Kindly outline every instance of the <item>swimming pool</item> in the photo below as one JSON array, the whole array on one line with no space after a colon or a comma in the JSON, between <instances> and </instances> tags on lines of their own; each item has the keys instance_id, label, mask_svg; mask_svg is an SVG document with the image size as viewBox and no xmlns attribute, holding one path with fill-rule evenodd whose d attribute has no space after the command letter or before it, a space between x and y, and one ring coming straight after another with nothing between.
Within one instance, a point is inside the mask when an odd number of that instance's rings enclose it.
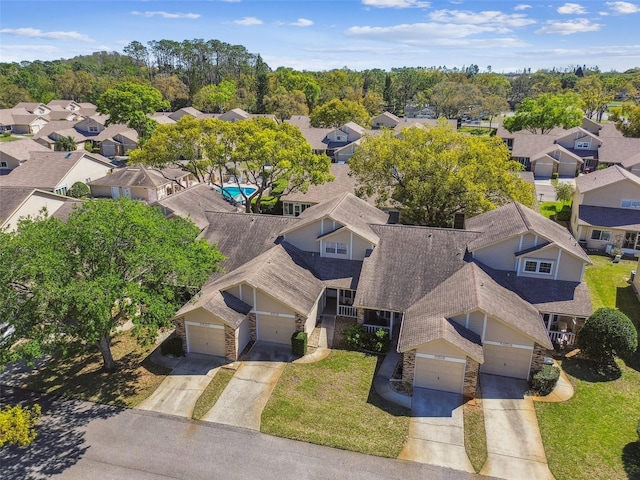
<instances>
[{"instance_id":1,"label":"swimming pool","mask_svg":"<svg viewBox=\"0 0 640 480\"><path fill-rule=\"evenodd\" d=\"M258 190L257 188L252 186L242 185L240 187L236 185L224 185L222 189L218 189L218 191L228 198L231 198L240 203L245 202L242 193L249 197Z\"/></svg>"}]
</instances>

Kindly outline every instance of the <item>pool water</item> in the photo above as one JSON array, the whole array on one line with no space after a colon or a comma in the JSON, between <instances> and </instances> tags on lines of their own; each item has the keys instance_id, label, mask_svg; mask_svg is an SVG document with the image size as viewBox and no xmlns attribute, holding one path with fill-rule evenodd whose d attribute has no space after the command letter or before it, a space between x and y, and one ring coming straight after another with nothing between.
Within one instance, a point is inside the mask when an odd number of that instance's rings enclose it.
<instances>
[{"instance_id":1,"label":"pool water","mask_svg":"<svg viewBox=\"0 0 640 480\"><path fill-rule=\"evenodd\" d=\"M219 189L218 191L228 198L232 198L236 201L240 202L244 201L241 191L249 198L253 193L257 191L257 188L244 186L243 187L233 186L224 186L223 189Z\"/></svg>"}]
</instances>

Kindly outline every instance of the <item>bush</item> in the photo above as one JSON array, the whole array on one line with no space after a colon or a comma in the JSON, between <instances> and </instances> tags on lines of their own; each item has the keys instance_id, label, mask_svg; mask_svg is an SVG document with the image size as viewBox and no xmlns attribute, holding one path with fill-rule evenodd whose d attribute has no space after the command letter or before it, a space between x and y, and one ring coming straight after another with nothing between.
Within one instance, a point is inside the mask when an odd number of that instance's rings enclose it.
<instances>
[{"instance_id":1,"label":"bush","mask_svg":"<svg viewBox=\"0 0 640 480\"><path fill-rule=\"evenodd\" d=\"M3 135L3 137L7 138L11 136L11 132L9 131L4 131L2 135Z\"/></svg>"},{"instance_id":2,"label":"bush","mask_svg":"<svg viewBox=\"0 0 640 480\"><path fill-rule=\"evenodd\" d=\"M553 172L551 176L551 179L555 179L554 180L558 179L559 175L558 172Z\"/></svg>"},{"instance_id":3,"label":"bush","mask_svg":"<svg viewBox=\"0 0 640 480\"><path fill-rule=\"evenodd\" d=\"M82 198L87 197L90 193L90 188L84 183L79 181L74 183L68 191L67 196L74 198Z\"/></svg>"},{"instance_id":4,"label":"bush","mask_svg":"<svg viewBox=\"0 0 640 480\"><path fill-rule=\"evenodd\" d=\"M532 390L542 395L545 395L551 392L555 386L560 376L560 370L558 367L551 365L544 365L541 371L534 374L531 384Z\"/></svg>"},{"instance_id":5,"label":"bush","mask_svg":"<svg viewBox=\"0 0 640 480\"><path fill-rule=\"evenodd\" d=\"M637 435L640 441L640 418L637 423L636 430Z\"/></svg>"},{"instance_id":6,"label":"bush","mask_svg":"<svg viewBox=\"0 0 640 480\"><path fill-rule=\"evenodd\" d=\"M369 333L363 324L355 324L345 329L345 338L348 345L357 349L377 353L384 353L389 350L390 342L389 333L384 329L380 328L373 333Z\"/></svg>"},{"instance_id":7,"label":"bush","mask_svg":"<svg viewBox=\"0 0 640 480\"><path fill-rule=\"evenodd\" d=\"M294 332L291 338L291 342L292 350L293 354L299 356L303 356L307 354L307 344L308 338L307 333L301 331L299 332Z\"/></svg>"},{"instance_id":8,"label":"bush","mask_svg":"<svg viewBox=\"0 0 640 480\"><path fill-rule=\"evenodd\" d=\"M632 354L638 347L637 332L632 322L623 312L610 308L600 308L589 317L582 328L578 333L577 340L578 346L585 354L602 363L611 363L615 356L626 356Z\"/></svg>"},{"instance_id":9,"label":"bush","mask_svg":"<svg viewBox=\"0 0 640 480\"><path fill-rule=\"evenodd\" d=\"M565 205L556 215L556 220L561 221L569 221L571 216L571 209L569 206Z\"/></svg>"},{"instance_id":10,"label":"bush","mask_svg":"<svg viewBox=\"0 0 640 480\"><path fill-rule=\"evenodd\" d=\"M35 426L41 414L41 408L38 404L34 404L31 408L19 406L8 406L0 409L0 447L7 445L11 445L26 446L32 443L36 437Z\"/></svg>"},{"instance_id":11,"label":"bush","mask_svg":"<svg viewBox=\"0 0 640 480\"><path fill-rule=\"evenodd\" d=\"M177 357L183 356L182 338L178 336L171 336L164 341L161 345L161 351L162 355L171 355Z\"/></svg>"}]
</instances>

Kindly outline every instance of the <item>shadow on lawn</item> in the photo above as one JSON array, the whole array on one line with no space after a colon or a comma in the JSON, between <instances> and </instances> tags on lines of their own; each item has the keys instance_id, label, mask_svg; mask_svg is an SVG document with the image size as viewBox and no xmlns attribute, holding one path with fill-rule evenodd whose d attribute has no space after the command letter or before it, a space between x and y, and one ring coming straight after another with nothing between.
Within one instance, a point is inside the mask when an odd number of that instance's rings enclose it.
<instances>
[{"instance_id":1,"label":"shadow on lawn","mask_svg":"<svg viewBox=\"0 0 640 480\"><path fill-rule=\"evenodd\" d=\"M385 399L378 394L375 389L375 377L385 357L384 355L378 355L374 376L371 383L367 399L367 403L372 405L394 416L398 416L405 417L410 415L410 410Z\"/></svg>"},{"instance_id":2,"label":"shadow on lawn","mask_svg":"<svg viewBox=\"0 0 640 480\"><path fill-rule=\"evenodd\" d=\"M2 386L2 403L30 405L37 403L42 407L42 416L36 427L37 437L31 445L26 447L3 447L2 452L2 480L15 480L47 478L63 472L78 462L89 448L85 443L85 428L93 420L107 418L120 412L120 409L114 407L77 401L49 395L40 394L17 388Z\"/></svg>"},{"instance_id":3,"label":"shadow on lawn","mask_svg":"<svg viewBox=\"0 0 640 480\"><path fill-rule=\"evenodd\" d=\"M616 380L621 377L621 371L616 363L603 365L587 359L581 358L565 358L562 363L563 370L570 375L580 380L594 383L597 382L607 382Z\"/></svg>"},{"instance_id":4,"label":"shadow on lawn","mask_svg":"<svg viewBox=\"0 0 640 480\"><path fill-rule=\"evenodd\" d=\"M628 284L628 286L616 288L616 307L623 313L628 316L637 328L640 328L640 304L632 286Z\"/></svg>"},{"instance_id":5,"label":"shadow on lawn","mask_svg":"<svg viewBox=\"0 0 640 480\"><path fill-rule=\"evenodd\" d=\"M640 480L640 441L636 441L627 444L623 449L622 454L622 459L625 471L629 480Z\"/></svg>"}]
</instances>

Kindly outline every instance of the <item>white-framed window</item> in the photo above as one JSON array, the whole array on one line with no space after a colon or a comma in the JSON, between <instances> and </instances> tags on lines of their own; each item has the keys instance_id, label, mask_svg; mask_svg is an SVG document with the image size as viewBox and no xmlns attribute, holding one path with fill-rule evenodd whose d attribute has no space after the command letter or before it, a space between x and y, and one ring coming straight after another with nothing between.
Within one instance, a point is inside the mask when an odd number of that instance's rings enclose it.
<instances>
[{"instance_id":1,"label":"white-framed window","mask_svg":"<svg viewBox=\"0 0 640 480\"><path fill-rule=\"evenodd\" d=\"M92 125L88 127L88 131L93 133L97 133L98 131L98 126L94 125Z\"/></svg>"},{"instance_id":2,"label":"white-framed window","mask_svg":"<svg viewBox=\"0 0 640 480\"><path fill-rule=\"evenodd\" d=\"M54 193L61 195L66 195L68 190L67 185L60 185L56 190L55 188Z\"/></svg>"},{"instance_id":3,"label":"white-framed window","mask_svg":"<svg viewBox=\"0 0 640 480\"><path fill-rule=\"evenodd\" d=\"M348 246L346 243L334 242L325 242L325 252L327 253L341 255L348 255Z\"/></svg>"},{"instance_id":4,"label":"white-framed window","mask_svg":"<svg viewBox=\"0 0 640 480\"><path fill-rule=\"evenodd\" d=\"M527 273L533 273L540 274L551 275L553 268L553 262L548 260L538 260L526 259L524 262L523 271Z\"/></svg>"},{"instance_id":5,"label":"white-framed window","mask_svg":"<svg viewBox=\"0 0 640 480\"><path fill-rule=\"evenodd\" d=\"M624 208L629 208L640 209L640 200L636 200L624 199L621 202L621 207Z\"/></svg>"},{"instance_id":6,"label":"white-framed window","mask_svg":"<svg viewBox=\"0 0 640 480\"><path fill-rule=\"evenodd\" d=\"M588 141L577 141L575 147L577 149L590 149L590 142Z\"/></svg>"},{"instance_id":7,"label":"white-framed window","mask_svg":"<svg viewBox=\"0 0 640 480\"><path fill-rule=\"evenodd\" d=\"M0 161L0 168L8 168L8 163L5 161Z\"/></svg>"},{"instance_id":8,"label":"white-framed window","mask_svg":"<svg viewBox=\"0 0 640 480\"><path fill-rule=\"evenodd\" d=\"M591 235L591 240L604 241L608 242L611 241L611 231L601 230L592 230Z\"/></svg>"}]
</instances>

